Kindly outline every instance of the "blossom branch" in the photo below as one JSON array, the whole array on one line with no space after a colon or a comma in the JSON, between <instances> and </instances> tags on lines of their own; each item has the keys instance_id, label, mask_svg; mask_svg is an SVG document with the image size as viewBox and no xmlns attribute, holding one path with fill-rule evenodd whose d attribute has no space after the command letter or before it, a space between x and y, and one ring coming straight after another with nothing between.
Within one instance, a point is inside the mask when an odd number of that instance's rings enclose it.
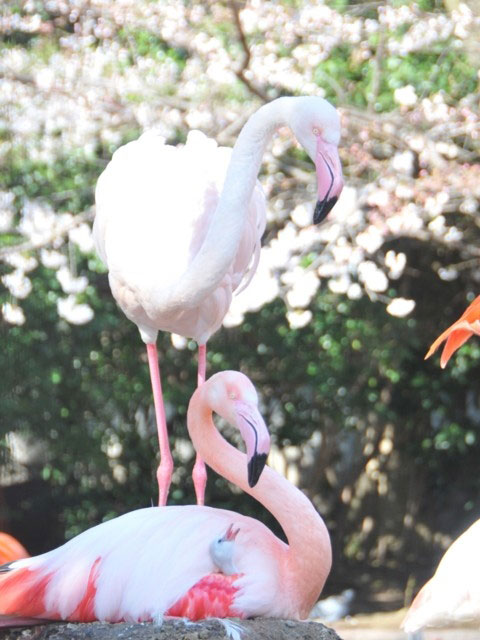
<instances>
[{"instance_id":1,"label":"blossom branch","mask_svg":"<svg viewBox=\"0 0 480 640\"><path fill-rule=\"evenodd\" d=\"M260 98L263 102L268 102L270 99L267 94L257 87L246 77L245 72L248 70L251 58L251 52L242 26L237 2L234 0L230 0L229 2L233 15L238 37L245 55L241 67L234 72L237 76L253 94Z\"/></svg>"}]
</instances>

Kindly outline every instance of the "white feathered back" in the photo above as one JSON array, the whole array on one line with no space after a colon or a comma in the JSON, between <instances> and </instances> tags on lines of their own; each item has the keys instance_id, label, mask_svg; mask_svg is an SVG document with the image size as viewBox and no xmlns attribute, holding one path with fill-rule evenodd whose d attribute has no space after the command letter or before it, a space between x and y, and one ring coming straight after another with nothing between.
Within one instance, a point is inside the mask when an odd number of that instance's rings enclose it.
<instances>
[{"instance_id":1,"label":"white feathered back","mask_svg":"<svg viewBox=\"0 0 480 640\"><path fill-rule=\"evenodd\" d=\"M108 267L113 295L127 316L138 325L145 341L154 341L157 330L166 330L193 338L202 344L219 328L230 304L232 294L242 282L249 283L258 263L261 237L265 227L265 198L260 183L256 184L247 212L243 236L227 272L198 306L178 310L174 313L162 309L162 301L186 272L203 243L220 195L232 150L218 145L199 131L191 131L185 145L176 147L166 145L163 138L153 133L147 133L117 150L98 181L96 192L96 215L94 225L94 238L98 254ZM202 273L196 275L200 281Z\"/></svg>"}]
</instances>

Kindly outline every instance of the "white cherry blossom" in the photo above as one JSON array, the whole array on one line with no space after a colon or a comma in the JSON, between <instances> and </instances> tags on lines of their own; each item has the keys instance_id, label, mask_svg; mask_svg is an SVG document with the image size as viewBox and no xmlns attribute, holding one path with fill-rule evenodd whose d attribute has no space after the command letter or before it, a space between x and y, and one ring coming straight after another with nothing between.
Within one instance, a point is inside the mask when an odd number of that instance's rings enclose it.
<instances>
[{"instance_id":1,"label":"white cherry blossom","mask_svg":"<svg viewBox=\"0 0 480 640\"><path fill-rule=\"evenodd\" d=\"M416 305L415 301L410 299L400 298L395 298L387 305L386 310L390 315L398 317L404 317L410 314L414 309Z\"/></svg>"}]
</instances>

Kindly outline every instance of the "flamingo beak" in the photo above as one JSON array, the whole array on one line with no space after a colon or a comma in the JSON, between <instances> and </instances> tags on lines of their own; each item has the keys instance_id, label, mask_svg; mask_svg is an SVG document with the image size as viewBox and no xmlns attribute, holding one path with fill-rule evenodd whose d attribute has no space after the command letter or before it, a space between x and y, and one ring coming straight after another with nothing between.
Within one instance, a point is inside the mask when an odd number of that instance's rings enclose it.
<instances>
[{"instance_id":1,"label":"flamingo beak","mask_svg":"<svg viewBox=\"0 0 480 640\"><path fill-rule=\"evenodd\" d=\"M339 197L343 187L343 178L342 169L337 146L331 143L327 143L318 135L315 162L317 177L317 202L315 207L313 220L314 224L318 224L324 220L336 203Z\"/></svg>"},{"instance_id":2,"label":"flamingo beak","mask_svg":"<svg viewBox=\"0 0 480 640\"><path fill-rule=\"evenodd\" d=\"M240 401L235 401L236 424L240 432L245 443L248 463L247 465L248 473L248 484L252 488L256 485L265 466L267 457L270 449L270 437L266 425L256 406Z\"/></svg>"},{"instance_id":3,"label":"flamingo beak","mask_svg":"<svg viewBox=\"0 0 480 640\"><path fill-rule=\"evenodd\" d=\"M240 530L240 528L234 529L233 527L233 523L230 525L222 538L222 541L233 541L237 538L236 537Z\"/></svg>"},{"instance_id":4,"label":"flamingo beak","mask_svg":"<svg viewBox=\"0 0 480 640\"><path fill-rule=\"evenodd\" d=\"M250 487L253 488L257 484L263 470L266 464L267 454L254 454L248 463L248 482Z\"/></svg>"}]
</instances>

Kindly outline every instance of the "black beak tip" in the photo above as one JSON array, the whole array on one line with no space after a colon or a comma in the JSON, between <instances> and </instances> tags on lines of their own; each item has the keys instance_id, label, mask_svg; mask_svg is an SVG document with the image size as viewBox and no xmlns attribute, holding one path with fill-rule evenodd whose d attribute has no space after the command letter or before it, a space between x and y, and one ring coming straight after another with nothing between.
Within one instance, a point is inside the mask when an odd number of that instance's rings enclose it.
<instances>
[{"instance_id":1,"label":"black beak tip","mask_svg":"<svg viewBox=\"0 0 480 640\"><path fill-rule=\"evenodd\" d=\"M321 201L317 201L314 212L313 219L314 224L319 224L324 220L335 205L339 197L335 196L329 199L325 199Z\"/></svg>"},{"instance_id":2,"label":"black beak tip","mask_svg":"<svg viewBox=\"0 0 480 640\"><path fill-rule=\"evenodd\" d=\"M255 453L248 463L248 483L251 489L256 485L266 464L267 454L259 454Z\"/></svg>"},{"instance_id":3,"label":"black beak tip","mask_svg":"<svg viewBox=\"0 0 480 640\"><path fill-rule=\"evenodd\" d=\"M13 561L3 564L0 565L0 573L3 573L11 571L14 568L11 566L13 563Z\"/></svg>"}]
</instances>

